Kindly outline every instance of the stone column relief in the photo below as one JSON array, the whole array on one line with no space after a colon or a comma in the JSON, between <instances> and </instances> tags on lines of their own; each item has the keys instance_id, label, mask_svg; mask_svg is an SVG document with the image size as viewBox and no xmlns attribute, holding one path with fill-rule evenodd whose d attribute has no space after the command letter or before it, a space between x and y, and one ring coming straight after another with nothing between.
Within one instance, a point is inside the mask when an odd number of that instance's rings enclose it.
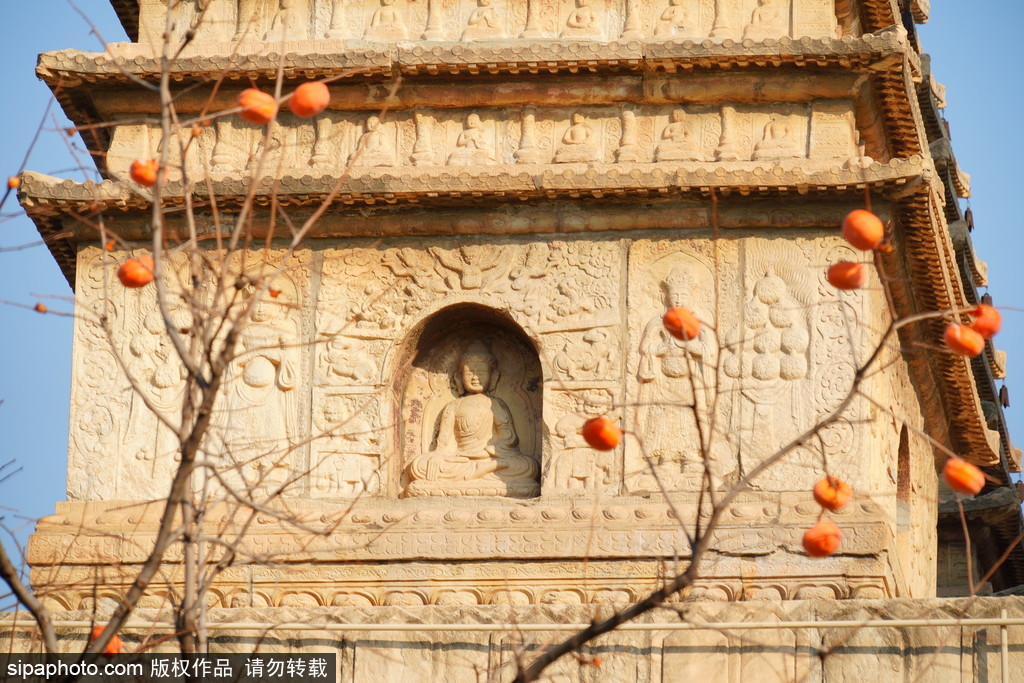
<instances>
[{"instance_id":1,"label":"stone column relief","mask_svg":"<svg viewBox=\"0 0 1024 683\"><path fill-rule=\"evenodd\" d=\"M735 0L715 0L715 17L710 36L714 38L735 38L737 35L734 16L737 11Z\"/></svg>"},{"instance_id":2,"label":"stone column relief","mask_svg":"<svg viewBox=\"0 0 1024 683\"><path fill-rule=\"evenodd\" d=\"M422 35L422 39L431 41L438 40L442 40L444 36L444 23L442 15L442 6L443 0L428 0L428 17L426 29Z\"/></svg>"},{"instance_id":3,"label":"stone column relief","mask_svg":"<svg viewBox=\"0 0 1024 683\"><path fill-rule=\"evenodd\" d=\"M416 138L411 158L412 161L415 166L428 166L434 164L434 155L432 147L432 127L433 121L428 115L418 112L414 114Z\"/></svg>"},{"instance_id":4,"label":"stone column relief","mask_svg":"<svg viewBox=\"0 0 1024 683\"><path fill-rule=\"evenodd\" d=\"M638 4L639 0L625 0L625 12L626 16L624 28L621 37L627 39L644 37Z\"/></svg>"},{"instance_id":5,"label":"stone column relief","mask_svg":"<svg viewBox=\"0 0 1024 683\"><path fill-rule=\"evenodd\" d=\"M519 164L531 164L542 163L546 160L542 151L537 147L536 112L534 107L523 108L521 136L519 147L514 156Z\"/></svg>"},{"instance_id":6,"label":"stone column relief","mask_svg":"<svg viewBox=\"0 0 1024 683\"><path fill-rule=\"evenodd\" d=\"M521 36L523 38L538 38L543 36L543 32L540 27L541 23L540 14L543 0L527 0L527 20L525 28Z\"/></svg>"},{"instance_id":7,"label":"stone column relief","mask_svg":"<svg viewBox=\"0 0 1024 683\"><path fill-rule=\"evenodd\" d=\"M741 155L738 141L736 137L735 127L736 107L726 105L721 108L721 137L718 145L715 151L715 158L720 161L737 161L741 159Z\"/></svg>"}]
</instances>

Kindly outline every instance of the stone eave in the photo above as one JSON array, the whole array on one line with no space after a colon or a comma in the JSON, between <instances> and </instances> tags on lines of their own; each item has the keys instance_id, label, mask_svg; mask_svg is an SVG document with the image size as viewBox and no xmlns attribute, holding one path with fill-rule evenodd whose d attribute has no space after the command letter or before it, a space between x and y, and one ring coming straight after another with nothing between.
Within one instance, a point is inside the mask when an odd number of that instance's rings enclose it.
<instances>
[{"instance_id":1,"label":"stone eave","mask_svg":"<svg viewBox=\"0 0 1024 683\"><path fill-rule=\"evenodd\" d=\"M967 198L971 197L970 182L970 176L961 170L957 162L948 138L943 137L933 141L929 146L931 154L939 171L948 174L948 180L953 190L952 196L947 199L955 203L955 198Z\"/></svg>"},{"instance_id":2,"label":"stone eave","mask_svg":"<svg viewBox=\"0 0 1024 683\"><path fill-rule=\"evenodd\" d=\"M909 0L909 4L912 15L916 23L927 23L930 15L930 0Z\"/></svg>"},{"instance_id":3,"label":"stone eave","mask_svg":"<svg viewBox=\"0 0 1024 683\"><path fill-rule=\"evenodd\" d=\"M918 181L932 165L918 155L908 159L896 159L884 164L876 162L866 169L847 169L833 161L794 160L763 164L758 162L653 164L560 164L470 167L455 175L448 167L412 168L401 172L391 169L367 169L365 173L355 173L344 180L333 202L355 206L408 204L418 206L475 206L550 199L611 198L709 197L713 188L721 197L820 196L842 197L862 193L866 186L883 196ZM110 180L78 183L28 171L22 176L18 200L35 223L73 287L77 235L65 229L65 221L106 211L147 213L150 202L134 185ZM272 200L285 207L316 207L339 184L336 175L267 177L260 180L253 202L258 206L268 206ZM252 180L238 177L215 177L210 180L219 208L229 210L242 204L248 194ZM184 188L180 182L168 182L164 189L164 203L171 207L184 206ZM194 206L199 210L207 203L207 184L199 182L192 193Z\"/></svg>"},{"instance_id":4,"label":"stone eave","mask_svg":"<svg viewBox=\"0 0 1024 683\"><path fill-rule=\"evenodd\" d=\"M185 50L170 69L175 81L211 80L223 76L229 80L274 79L281 68L286 79L431 74L459 75L463 74L576 73L580 71L728 69L755 66L833 66L868 70L889 69L888 59L901 51L914 56L916 70L917 54L908 50L905 30L892 28L857 38L769 38L762 41L742 40L664 41L632 39L612 42L561 40L457 43L445 42L403 42L392 45L346 40L312 40L277 42L198 43ZM52 87L129 81L133 77L156 81L161 64L159 46L130 43L113 43L103 53L63 50L41 53L36 74Z\"/></svg>"},{"instance_id":5,"label":"stone eave","mask_svg":"<svg viewBox=\"0 0 1024 683\"><path fill-rule=\"evenodd\" d=\"M118 18L130 40L137 41L139 34L139 9L138 0L109 0Z\"/></svg>"},{"instance_id":6,"label":"stone eave","mask_svg":"<svg viewBox=\"0 0 1024 683\"><path fill-rule=\"evenodd\" d=\"M923 53L920 57L922 76L922 81L917 93L919 103L928 133L929 142L933 142L940 138L948 138L948 131L939 111L945 108L945 87L935 81L931 71L930 56Z\"/></svg>"},{"instance_id":7,"label":"stone eave","mask_svg":"<svg viewBox=\"0 0 1024 683\"><path fill-rule=\"evenodd\" d=\"M888 275L895 316L904 317L923 312L967 308L968 303L952 243L941 207L941 187L936 187L934 175L929 183L922 183L895 205L894 212L901 229L894 253L883 256L880 260ZM982 411L979 384L969 359L948 352L940 344L947 320L935 319L905 329L901 339L913 366L923 373L918 375L936 378L941 396L923 396L924 404L934 413L929 423L938 432L948 423L944 439L949 447L968 461L981 466L1011 466L1004 453L1009 443L1000 444L1000 434L987 428ZM900 278L905 278L906 284L900 284Z\"/></svg>"}]
</instances>

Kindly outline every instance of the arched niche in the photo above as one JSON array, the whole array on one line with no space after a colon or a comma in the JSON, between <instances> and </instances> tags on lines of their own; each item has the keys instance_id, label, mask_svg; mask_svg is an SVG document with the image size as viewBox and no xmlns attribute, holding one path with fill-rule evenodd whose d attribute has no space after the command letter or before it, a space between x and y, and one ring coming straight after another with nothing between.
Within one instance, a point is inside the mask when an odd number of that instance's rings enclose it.
<instances>
[{"instance_id":1,"label":"arched niche","mask_svg":"<svg viewBox=\"0 0 1024 683\"><path fill-rule=\"evenodd\" d=\"M400 490L403 497L436 496L499 496L523 498L539 496L541 461L542 372L536 348L520 327L504 313L479 304L459 304L439 310L417 326L405 343L406 369L396 380L396 391L400 399L398 427L401 450Z\"/></svg>"}]
</instances>

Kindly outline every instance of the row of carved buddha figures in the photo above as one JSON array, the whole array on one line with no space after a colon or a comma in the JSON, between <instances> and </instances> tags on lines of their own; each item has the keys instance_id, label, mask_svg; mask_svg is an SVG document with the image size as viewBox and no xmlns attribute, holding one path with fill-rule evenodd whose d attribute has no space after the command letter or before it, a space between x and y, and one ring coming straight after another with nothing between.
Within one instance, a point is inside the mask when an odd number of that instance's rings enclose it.
<instances>
[{"instance_id":1,"label":"row of carved buddha figures","mask_svg":"<svg viewBox=\"0 0 1024 683\"><path fill-rule=\"evenodd\" d=\"M521 19L514 22L509 0L476 0L475 8L457 19L463 23L458 38L465 41L522 38L600 39L604 37L639 38L738 38L758 40L789 35L791 0L756 0L756 6L748 13L727 0L713 0L714 19L710 26L703 26L700 17L702 0L657 0L653 7L641 6L641 0L624 0L624 8L610 11L605 0L572 0L567 12L562 12L548 0L527 0L524 26ZM365 22L358 37L375 42L389 42L414 39L435 40L454 38L442 0L428 0L425 26L422 31L413 25L407 0L378 0L378 6L370 12L347 0L333 0L330 4L330 26L326 33L327 38L355 37L353 30L359 31L358 20ZM251 38L257 33L271 38L283 12L302 12L301 2L294 0L238 0L238 26L235 39ZM621 33L608 25L618 16L623 16ZM553 11L561 15L554 23L547 17Z\"/></svg>"},{"instance_id":2,"label":"row of carved buddha figures","mask_svg":"<svg viewBox=\"0 0 1024 683\"><path fill-rule=\"evenodd\" d=\"M575 112L559 136L549 121L538 121L532 109L522 112L519 146L510 156L519 164L568 163L602 163L606 161L605 148L614 146L614 160L623 163L794 159L807 157L807 117L772 113L760 129L741 134L736 108L726 106L713 121L704 116L687 114L681 107L673 110L660 130L646 135L640 135L640 119L634 111L628 109L622 112L611 141L604 140L607 121L589 119L584 113ZM450 135L430 115L415 113L415 139L410 150L401 148L396 126L374 115L368 117L346 162L349 166L366 167L492 165L511 162L497 148L496 122L486 121L477 113L469 113L459 133ZM316 133L308 163L315 168L329 168L338 161L336 123L325 117L317 122ZM230 133L219 132L212 159L214 172L228 172L233 168L232 151L237 143ZM439 133L449 140L447 150L441 151L434 146L434 136ZM744 127L756 127L749 118L743 117Z\"/></svg>"}]
</instances>

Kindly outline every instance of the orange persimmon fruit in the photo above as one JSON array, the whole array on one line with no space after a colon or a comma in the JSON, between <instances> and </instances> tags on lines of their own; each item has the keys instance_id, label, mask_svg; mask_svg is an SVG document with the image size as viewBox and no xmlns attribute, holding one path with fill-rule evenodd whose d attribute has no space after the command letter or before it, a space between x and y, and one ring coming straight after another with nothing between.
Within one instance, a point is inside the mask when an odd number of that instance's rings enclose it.
<instances>
[{"instance_id":1,"label":"orange persimmon fruit","mask_svg":"<svg viewBox=\"0 0 1024 683\"><path fill-rule=\"evenodd\" d=\"M107 655L111 655L120 654L123 650L123 645L119 636L116 633L108 642L104 648L103 653ZM90 641L95 641L102 633L105 627L103 626L97 626L91 631Z\"/></svg>"},{"instance_id":2,"label":"orange persimmon fruit","mask_svg":"<svg viewBox=\"0 0 1024 683\"><path fill-rule=\"evenodd\" d=\"M822 508L833 511L841 509L847 505L852 499L852 489L849 484L835 477L827 476L814 484L813 495L815 500Z\"/></svg>"},{"instance_id":3,"label":"orange persimmon fruit","mask_svg":"<svg viewBox=\"0 0 1024 683\"><path fill-rule=\"evenodd\" d=\"M273 120L277 111L277 103L272 95L254 88L248 88L240 93L237 105L243 109L238 113L242 119L255 124L264 125Z\"/></svg>"},{"instance_id":4,"label":"orange persimmon fruit","mask_svg":"<svg viewBox=\"0 0 1024 683\"><path fill-rule=\"evenodd\" d=\"M144 187L151 187L156 183L160 167L158 161L154 159L137 159L131 165L129 173L132 180Z\"/></svg>"},{"instance_id":5,"label":"orange persimmon fruit","mask_svg":"<svg viewBox=\"0 0 1024 683\"><path fill-rule=\"evenodd\" d=\"M999 311L993 306L986 304L980 304L969 314L974 318L969 327L986 339L990 339L998 333L1001 328L1002 317Z\"/></svg>"},{"instance_id":6,"label":"orange persimmon fruit","mask_svg":"<svg viewBox=\"0 0 1024 683\"><path fill-rule=\"evenodd\" d=\"M41 313L47 313L48 309L47 309L46 305L41 302L37 302L34 307L34 311Z\"/></svg>"},{"instance_id":7,"label":"orange persimmon fruit","mask_svg":"<svg viewBox=\"0 0 1024 683\"><path fill-rule=\"evenodd\" d=\"M10 189L15 190L19 188L20 184L20 178L17 176L10 176L7 180L7 187Z\"/></svg>"},{"instance_id":8,"label":"orange persimmon fruit","mask_svg":"<svg viewBox=\"0 0 1024 683\"><path fill-rule=\"evenodd\" d=\"M582 426L582 435L587 444L597 450L606 451L614 449L622 439L622 431L614 421L605 416L599 416L589 420Z\"/></svg>"},{"instance_id":9,"label":"orange persimmon fruit","mask_svg":"<svg viewBox=\"0 0 1024 683\"><path fill-rule=\"evenodd\" d=\"M954 323L947 326L944 335L945 344L956 354L971 357L979 355L984 349L985 341L981 334L970 327Z\"/></svg>"},{"instance_id":10,"label":"orange persimmon fruit","mask_svg":"<svg viewBox=\"0 0 1024 683\"><path fill-rule=\"evenodd\" d=\"M977 495L985 485L985 477L981 470L974 465L956 457L949 457L943 469L943 478L951 490L964 495Z\"/></svg>"},{"instance_id":11,"label":"orange persimmon fruit","mask_svg":"<svg viewBox=\"0 0 1024 683\"><path fill-rule=\"evenodd\" d=\"M842 236L855 248L866 251L874 250L881 245L884 237L884 226L882 222L875 214L862 209L858 209L849 213L845 218L842 224Z\"/></svg>"},{"instance_id":12,"label":"orange persimmon fruit","mask_svg":"<svg viewBox=\"0 0 1024 683\"><path fill-rule=\"evenodd\" d=\"M680 307L674 307L667 310L663 317L663 323L666 330L674 337L683 341L688 341L694 339L699 335L701 328L701 322L687 309Z\"/></svg>"},{"instance_id":13,"label":"orange persimmon fruit","mask_svg":"<svg viewBox=\"0 0 1024 683\"><path fill-rule=\"evenodd\" d=\"M827 274L827 281L836 288L842 290L852 290L861 288L865 283L867 279L867 272L863 265L859 263L844 261L840 261L829 267Z\"/></svg>"},{"instance_id":14,"label":"orange persimmon fruit","mask_svg":"<svg viewBox=\"0 0 1024 683\"><path fill-rule=\"evenodd\" d=\"M297 116L301 118L309 118L323 112L327 107L330 101L330 93L326 84L316 81L303 83L297 87L288 103L290 110Z\"/></svg>"},{"instance_id":15,"label":"orange persimmon fruit","mask_svg":"<svg viewBox=\"0 0 1024 683\"><path fill-rule=\"evenodd\" d=\"M125 287L132 288L138 288L146 285L153 281L155 264L153 259L149 254L135 258L130 258L118 269L117 274L119 280Z\"/></svg>"},{"instance_id":16,"label":"orange persimmon fruit","mask_svg":"<svg viewBox=\"0 0 1024 683\"><path fill-rule=\"evenodd\" d=\"M839 527L832 520L822 519L804 533L802 543L805 550L809 556L818 558L830 556L837 551L841 544L841 533Z\"/></svg>"}]
</instances>

